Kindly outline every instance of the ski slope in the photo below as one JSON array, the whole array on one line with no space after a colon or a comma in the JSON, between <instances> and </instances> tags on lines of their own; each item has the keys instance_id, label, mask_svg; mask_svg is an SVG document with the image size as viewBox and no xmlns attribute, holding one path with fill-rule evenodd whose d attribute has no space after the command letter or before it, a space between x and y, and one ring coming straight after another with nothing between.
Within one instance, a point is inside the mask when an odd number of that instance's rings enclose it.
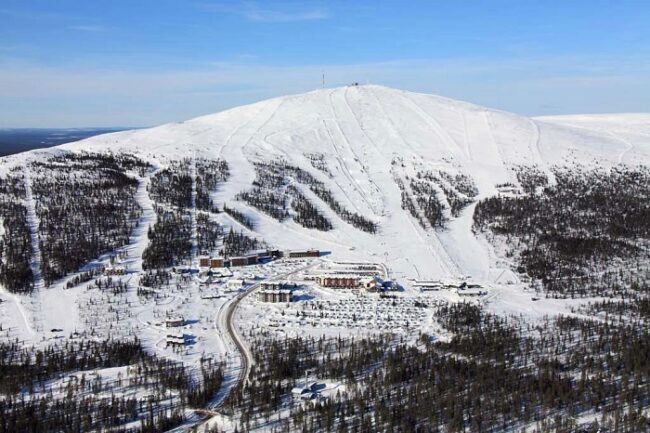
<instances>
[{"instance_id":1,"label":"ski slope","mask_svg":"<svg viewBox=\"0 0 650 433\"><path fill-rule=\"evenodd\" d=\"M650 159L650 115L644 114L529 118L432 95L414 93L373 85L318 90L303 94L280 97L177 123L146 129L108 134L61 146L59 150L134 153L158 166L169 160L187 157L224 158L231 167L232 178L213 196L219 204L226 203L244 212L255 221L257 231L267 242L280 248L317 248L332 252L337 258L355 260L377 259L390 263L394 275L400 277L438 278L468 276L488 280L502 273L485 244L476 238L471 231L473 205L469 206L443 230L423 229L401 205L401 193L394 180L394 162L397 157L403 162L401 176L414 176L417 170L442 170L470 175L479 189L478 200L496 193L495 184L517 181L511 169L518 165L535 165L549 174L551 166L575 163L606 166L621 163L647 163ZM327 186L342 205L379 223L379 233L373 235L360 231L343 221L320 200L306 191L307 195L335 227L329 233L306 229L290 220L281 223L234 199L236 194L250 187L255 175L252 162L278 158L308 171ZM322 154L330 175L313 168L305 154ZM7 158L8 163L39 157L32 152Z\"/></svg>"}]
</instances>

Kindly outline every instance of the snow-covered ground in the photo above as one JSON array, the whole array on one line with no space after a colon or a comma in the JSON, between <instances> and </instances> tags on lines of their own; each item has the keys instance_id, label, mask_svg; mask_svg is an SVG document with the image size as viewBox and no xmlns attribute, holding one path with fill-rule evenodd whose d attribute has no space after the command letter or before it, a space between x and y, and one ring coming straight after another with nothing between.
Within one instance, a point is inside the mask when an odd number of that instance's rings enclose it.
<instances>
[{"instance_id":1,"label":"snow-covered ground","mask_svg":"<svg viewBox=\"0 0 650 433\"><path fill-rule=\"evenodd\" d=\"M285 96L178 123L172 123L153 128L108 134L42 151L34 151L3 158L1 172L64 150L135 153L158 169L171 160L185 158L224 158L231 168L231 177L212 194L213 199L244 212L255 224L255 236L280 249L319 248L338 260L381 261L390 265L392 279L470 278L491 284L517 280L510 267L486 240L478 239L471 231L473 205L468 206L442 230L423 229L401 205L401 194L394 177L413 178L418 171L438 170L469 175L479 189L477 200L497 193L496 184L507 182L518 183L511 167L534 164L548 173L550 166L575 163L606 166L622 162L645 164L650 160L650 114L564 116L528 118L441 97L370 85L317 90L305 94ZM344 221L305 187L303 191L335 227L327 232L306 229L290 219L280 222L233 198L240 192L249 188L254 177L253 162L279 158L305 170L328 187L344 208L366 216L379 224L378 234L364 233ZM62 329L65 334L80 327L78 299L86 285L64 292L56 285L31 298L5 296L8 323L23 339L39 339L34 330ZM147 242L146 230L156 218L146 189L152 172L141 179L136 198L144 213L126 249L123 266L136 275L141 271L141 256ZM311 166L307 154L320 154L327 173ZM218 215L219 222L249 232L225 214ZM30 210L30 225L38 224Z\"/></svg>"},{"instance_id":2,"label":"snow-covered ground","mask_svg":"<svg viewBox=\"0 0 650 433\"><path fill-rule=\"evenodd\" d=\"M145 158L168 159L189 156L226 159L232 168L232 176L215 197L218 202L227 202L251 215L267 241L282 248L316 247L331 251L339 257L362 260L369 256L385 259L399 276L444 277L459 272L465 275L480 276L498 275L500 270L490 270L488 253L473 240L468 228L471 223L471 206L442 234L423 233L400 207L400 193L390 172L392 159L399 156L409 166L457 170L472 176L479 189L479 198L494 194L496 184L515 180L509 166L535 164L546 171L554 164L576 163L610 165L622 160L634 163L650 160L649 115L625 115L605 117L599 127L600 117L592 116L532 119L436 96L413 93L377 86L351 86L277 98L190 120L149 129L109 134L62 146L71 150L133 152ZM326 184L345 207L374 219L380 223L380 234L372 235L361 232L338 218L322 203L315 202L333 222L336 229L326 233L304 229L291 221L280 223L232 199L236 194L248 188L254 176L252 161L276 159L281 158L308 171ZM308 152L322 154L332 177L312 168L305 157ZM431 246L439 242L444 246L444 251ZM457 266L444 266L449 259Z\"/></svg>"},{"instance_id":3,"label":"snow-covered ground","mask_svg":"<svg viewBox=\"0 0 650 433\"><path fill-rule=\"evenodd\" d=\"M368 85L318 90L304 94L277 98L178 123L153 128L102 135L44 151L29 152L0 159L0 173L63 150L135 154L151 163L155 170L183 157L226 160L232 176L211 195L216 203L240 210L255 223L254 234L223 213L216 216L219 222L255 236L280 249L316 248L330 253L326 259L386 263L391 277L405 286L393 299L380 299L378 294L321 288L301 274L294 277L304 285L292 305L260 303L253 295L245 300L235 318L244 332L261 328L284 334L366 335L380 330L413 336L423 330L445 339L432 316L434 305L461 300L452 289L422 293L411 284L410 279L473 280L487 288L488 294L470 302L480 302L493 312L524 315L533 319L562 312L566 314L580 301L538 299L522 283L497 248L472 232L473 205L469 205L441 231L421 226L401 205L401 192L395 180L413 178L420 171L438 170L470 176L478 189L477 200L496 194L498 183L518 183L512 167L532 164L550 175L552 165L581 164L605 167L620 163L647 164L650 160L650 114L567 116L528 118L445 98ZM41 283L33 296L14 296L0 289L0 338L42 343L95 328L94 337L137 335L148 350L165 357L196 365L203 355L226 361L226 383L233 384L241 365L233 343L226 334L225 311L238 293L225 290L225 281L203 288L195 277L174 277L170 286L148 299L135 295L138 277L142 270L142 254L148 242L147 229L157 218L147 188L153 171L140 178L136 198L143 214L117 265L127 270L128 292L111 300L88 282L71 289L63 289L67 278L47 289ZM235 199L237 194L249 188L256 174L252 163L280 158L307 171L328 188L343 207L379 223L378 234L366 233L347 223L305 187L303 192L333 224L333 231L309 230L288 219L282 223ZM279 262L237 270L237 276L252 281L254 275L271 279L295 269L296 263ZM168 333L183 333L194 342L178 350L166 345ZM186 322L180 329L168 330L163 323L168 316L182 316ZM314 168L307 158L309 154L321 155L327 172ZM28 187L27 202L30 227L35 234L34 208ZM193 258L196 262L196 217L193 212ZM193 184L192 202L196 202L196 188ZM106 265L108 256L96 261Z\"/></svg>"}]
</instances>

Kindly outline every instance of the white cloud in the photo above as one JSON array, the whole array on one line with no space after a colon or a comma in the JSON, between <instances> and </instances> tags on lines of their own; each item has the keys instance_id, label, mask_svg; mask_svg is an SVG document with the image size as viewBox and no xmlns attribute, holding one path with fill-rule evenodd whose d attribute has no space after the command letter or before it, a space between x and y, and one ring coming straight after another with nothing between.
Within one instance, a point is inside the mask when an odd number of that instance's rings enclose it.
<instances>
[{"instance_id":1,"label":"white cloud","mask_svg":"<svg viewBox=\"0 0 650 433\"><path fill-rule=\"evenodd\" d=\"M109 30L107 27L100 25L71 25L67 27L70 30L72 30L84 32L98 32L96 33L106 32Z\"/></svg>"},{"instance_id":2,"label":"white cloud","mask_svg":"<svg viewBox=\"0 0 650 433\"><path fill-rule=\"evenodd\" d=\"M261 9L253 6L252 8L244 12L245 17L252 21L267 22L291 22L298 21L319 20L329 18L329 13L322 9L318 9L298 11L282 11L265 9Z\"/></svg>"},{"instance_id":3,"label":"white cloud","mask_svg":"<svg viewBox=\"0 0 650 433\"><path fill-rule=\"evenodd\" d=\"M198 6L204 10L220 13L225 13L238 15L250 21L269 23L280 23L319 20L330 18L330 13L327 9L319 7L318 8L306 7L304 3L299 2L276 4L272 7L266 6L262 7L257 3L253 2L237 1L210 3L199 3Z\"/></svg>"}]
</instances>

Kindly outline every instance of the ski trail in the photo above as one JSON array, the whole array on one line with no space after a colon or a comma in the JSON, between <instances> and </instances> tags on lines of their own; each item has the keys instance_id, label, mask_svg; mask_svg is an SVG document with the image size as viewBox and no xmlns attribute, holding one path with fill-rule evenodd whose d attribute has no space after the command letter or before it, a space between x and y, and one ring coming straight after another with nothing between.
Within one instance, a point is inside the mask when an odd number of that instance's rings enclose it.
<instances>
[{"instance_id":1,"label":"ski trail","mask_svg":"<svg viewBox=\"0 0 650 433\"><path fill-rule=\"evenodd\" d=\"M459 267L449 254L442 243L433 227L425 216L423 211L415 199L414 195L409 183L405 181L402 175L393 170L393 175L403 183L405 192L415 208L419 218L423 221L425 227L423 229L418 223L416 224L408 215L407 219L410 223L411 227L427 250L431 252L433 257L437 259L439 263L449 276L461 276L462 273Z\"/></svg>"},{"instance_id":2,"label":"ski trail","mask_svg":"<svg viewBox=\"0 0 650 433\"><path fill-rule=\"evenodd\" d=\"M349 101L348 94L349 88L346 87L343 94L343 100L348 110L354 119L357 125L359 130L365 138L367 142L371 145L376 154L382 159L384 155L380 150L376 143L366 132L357 114L353 109ZM375 98L379 105L379 102L374 94L375 93L371 93ZM383 110L380 104L379 107Z\"/></svg>"},{"instance_id":3,"label":"ski trail","mask_svg":"<svg viewBox=\"0 0 650 433\"><path fill-rule=\"evenodd\" d=\"M371 191L366 191L359 182L352 174L339 149L336 145L336 141L332 137L332 129L326 126L332 140L332 144L335 151L338 156L338 159L345 176L350 180L352 185L356 185L355 190L363 201L375 215L382 213L371 200L369 200L368 195L373 195ZM332 113L334 117L334 124L347 150L360 167L360 172L364 174L364 169L358 161L361 161L356 153L350 141L350 139L343 129L341 124L342 118L337 111L336 106L332 97L334 92L329 93L329 100ZM344 106L346 106L350 116L356 120L358 126L362 136L369 140L365 132L361 129L354 113L345 99L344 94ZM373 184L373 185L378 192L377 186Z\"/></svg>"},{"instance_id":4,"label":"ski trail","mask_svg":"<svg viewBox=\"0 0 650 433\"><path fill-rule=\"evenodd\" d=\"M467 119L464 111L459 111L461 115L463 123L463 132L465 143L465 152L467 156L469 161L473 161L474 159L472 152L471 147L468 131Z\"/></svg>"},{"instance_id":5,"label":"ski trail","mask_svg":"<svg viewBox=\"0 0 650 433\"><path fill-rule=\"evenodd\" d=\"M255 177L255 171L252 163L246 156L243 148L255 138L262 127L263 128L273 115L278 108L280 104L275 105L264 105L245 122L234 129L228 136L218 152L218 157L227 161L230 166L236 168L231 171L230 177L216 196L219 201L225 204L235 200L235 196L243 190L249 188Z\"/></svg>"},{"instance_id":6,"label":"ski trail","mask_svg":"<svg viewBox=\"0 0 650 433\"><path fill-rule=\"evenodd\" d=\"M271 112L270 116L256 128L256 130L252 133L241 147L242 155L245 156L245 152L248 146L250 145L254 138L257 138L260 133L275 117L280 109L290 98L283 98L279 104L277 104ZM264 143L266 143L263 138L261 141Z\"/></svg>"},{"instance_id":7,"label":"ski trail","mask_svg":"<svg viewBox=\"0 0 650 433\"><path fill-rule=\"evenodd\" d=\"M148 244L148 229L155 224L157 218L152 201L148 194L148 189L151 179L160 168L158 167L141 179L135 197L136 201L142 210L142 214L138 225L133 231L131 235L129 244L126 248L127 256L129 260L127 265L130 272L142 272L142 256Z\"/></svg>"},{"instance_id":8,"label":"ski trail","mask_svg":"<svg viewBox=\"0 0 650 433\"><path fill-rule=\"evenodd\" d=\"M496 140L494 136L494 128L492 122L490 118L490 113L487 111L482 111L482 116L487 128L487 130L491 142L498 155L500 164L504 166L505 159L503 155L502 151Z\"/></svg>"},{"instance_id":9,"label":"ski trail","mask_svg":"<svg viewBox=\"0 0 650 433\"><path fill-rule=\"evenodd\" d=\"M415 231L418 236L432 254L449 274L458 276L462 274L459 267L452 258L444 246L435 230L429 226L430 230L424 230L425 235L424 238L418 227L412 224ZM379 99L373 92L379 108L391 130L393 131L393 135L399 139L403 143L404 147L408 147L408 144L396 127L393 121L383 107ZM402 180L412 198L412 192L408 183ZM413 202L417 209L421 210L416 201Z\"/></svg>"},{"instance_id":10,"label":"ski trail","mask_svg":"<svg viewBox=\"0 0 650 433\"><path fill-rule=\"evenodd\" d=\"M346 87L343 91L343 95L342 99L345 106L351 115L355 122L359 131L376 155L379 161L383 161L385 157L384 153L382 153L377 144L367 133L362 124L356 112L352 107L349 101L348 93L350 87ZM366 172L365 168L361 162L362 161L354 151L349 140L345 140L350 148L350 152L354 155L356 160L361 167L361 171L366 174L369 183L374 187L374 191L380 202L384 199L380 189L370 176L370 173ZM371 207L376 214L385 214L383 207L378 212L375 207ZM344 135L345 135L345 131L341 130ZM367 157L362 160L368 160Z\"/></svg>"},{"instance_id":11,"label":"ski trail","mask_svg":"<svg viewBox=\"0 0 650 433\"><path fill-rule=\"evenodd\" d=\"M383 165L388 163L385 153L380 149L375 140L368 135L356 113L352 108L348 96L349 87L346 87L343 94L343 99L346 106L352 115L360 131L372 148L375 153L378 160ZM366 173L369 183L373 186L379 198L379 201L382 205L381 215L386 215L385 197L382 193L376 182L370 177L370 173ZM381 105L378 100L377 100L378 104L381 109ZM377 99L374 93L371 94ZM364 89L363 87L359 89Z\"/></svg>"},{"instance_id":12,"label":"ski trail","mask_svg":"<svg viewBox=\"0 0 650 433\"><path fill-rule=\"evenodd\" d=\"M325 119L322 120L322 121L326 131L328 135L330 144L336 155L335 157L338 163L345 178L349 181L350 185L356 185L355 189L358 193L360 186L351 174L338 148L335 143L332 133L331 129L329 128ZM351 199L346 189L341 187L341 189L344 193L347 198L350 205L355 208L356 212L362 212L356 204L356 201ZM370 207L370 202L369 204L364 194L360 194L363 201Z\"/></svg>"},{"instance_id":13,"label":"ski trail","mask_svg":"<svg viewBox=\"0 0 650 433\"><path fill-rule=\"evenodd\" d=\"M549 181L549 183L554 184L555 182L555 177L553 173L543 159L541 155L540 142L541 136L541 132L538 123L531 119L527 119L533 126L535 134L529 145L530 153L533 158L534 164L541 168L545 173Z\"/></svg>"},{"instance_id":14,"label":"ski trail","mask_svg":"<svg viewBox=\"0 0 650 433\"><path fill-rule=\"evenodd\" d=\"M197 218L196 199L197 195L196 168L196 152L194 151L190 168L190 175L192 180L191 203L190 207L191 221L191 266L197 268L198 268L198 241Z\"/></svg>"},{"instance_id":15,"label":"ski trail","mask_svg":"<svg viewBox=\"0 0 650 433\"><path fill-rule=\"evenodd\" d=\"M34 291L32 294L22 297L15 294L10 294L25 325L27 332L33 337L37 332L42 331L42 325L39 327L37 323L32 323L23 304L24 299L30 299L35 310L31 312L34 318L43 316L38 314L38 310L40 310L40 300L39 293L44 287L41 268L41 254L38 231L39 227L38 218L36 212L36 204L33 196L31 175L28 164L25 164L23 168L24 178L24 184L26 192L25 204L27 215L27 223L30 237L32 252L32 256L30 260L30 266L33 275Z\"/></svg>"},{"instance_id":16,"label":"ski trail","mask_svg":"<svg viewBox=\"0 0 650 433\"><path fill-rule=\"evenodd\" d=\"M419 105L411 99L400 93L400 97L410 105L413 110L419 117L425 121L425 122L450 150L454 148L458 149L465 157L469 158L469 155L465 149L454 139L453 139L434 117L430 115ZM371 92L379 102L379 100L372 89Z\"/></svg>"},{"instance_id":17,"label":"ski trail","mask_svg":"<svg viewBox=\"0 0 650 433\"><path fill-rule=\"evenodd\" d=\"M632 143L625 139L621 137L616 135L610 131L606 131L608 135L609 135L613 138L625 144L626 148L619 154L617 158L617 163L621 165L626 154L633 150L635 146Z\"/></svg>"},{"instance_id":18,"label":"ski trail","mask_svg":"<svg viewBox=\"0 0 650 433\"><path fill-rule=\"evenodd\" d=\"M39 289L44 287L41 270L41 255L38 230L39 226L36 210L36 206L32 191L32 182L29 168L26 164L24 167L24 180L26 192L26 205L28 226L30 234L32 250L32 257L30 261L31 270L32 270L35 289Z\"/></svg>"},{"instance_id":19,"label":"ski trail","mask_svg":"<svg viewBox=\"0 0 650 433\"><path fill-rule=\"evenodd\" d=\"M17 295L12 293L6 292L7 296L8 296L12 299L21 318L24 324L25 329L31 338L37 335L36 331L31 324L24 307L22 304L23 299Z\"/></svg>"},{"instance_id":20,"label":"ski trail","mask_svg":"<svg viewBox=\"0 0 650 433\"><path fill-rule=\"evenodd\" d=\"M338 148L335 143L331 130L327 124L326 120L323 120L324 127L328 135L330 144L336 155L335 158L337 161L341 171L346 179L349 181L350 185L358 184L354 191L360 195L362 200L372 209L366 199L365 195L360 193L360 186L352 176ZM350 205L359 213L364 213L357 205L357 201L352 199L352 198L346 189L335 180L334 181L346 197L349 205Z\"/></svg>"}]
</instances>

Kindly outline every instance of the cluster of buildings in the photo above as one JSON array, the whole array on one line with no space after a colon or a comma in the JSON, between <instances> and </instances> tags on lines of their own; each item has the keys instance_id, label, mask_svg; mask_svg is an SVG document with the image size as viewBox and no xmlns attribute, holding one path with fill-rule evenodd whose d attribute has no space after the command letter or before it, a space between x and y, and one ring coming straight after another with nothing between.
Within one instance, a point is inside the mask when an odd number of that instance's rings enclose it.
<instances>
[{"instance_id":1,"label":"cluster of buildings","mask_svg":"<svg viewBox=\"0 0 650 433\"><path fill-rule=\"evenodd\" d=\"M364 289L370 292L378 292L392 289L394 285L389 281L384 279L386 271L382 265L374 263L354 262L334 262L329 268L324 269L322 273L311 278L317 282L321 287L336 289Z\"/></svg>"},{"instance_id":2,"label":"cluster of buildings","mask_svg":"<svg viewBox=\"0 0 650 433\"><path fill-rule=\"evenodd\" d=\"M195 344L196 340L195 339L196 337L190 334L176 333L168 333L166 336L166 346L178 347L183 346Z\"/></svg>"},{"instance_id":3,"label":"cluster of buildings","mask_svg":"<svg viewBox=\"0 0 650 433\"><path fill-rule=\"evenodd\" d=\"M245 256L232 257L228 258L218 257L213 258L211 257L203 257L199 258L199 267L204 268L222 268L246 266L255 265L264 260L268 256L262 255L266 253L259 253Z\"/></svg>"},{"instance_id":4,"label":"cluster of buildings","mask_svg":"<svg viewBox=\"0 0 650 433\"><path fill-rule=\"evenodd\" d=\"M326 388L326 384L320 384L317 382L313 382L309 383L305 382L304 386L297 386L292 389L291 394L294 399L305 400L311 400L316 398L321 397L321 391Z\"/></svg>"},{"instance_id":5,"label":"cluster of buildings","mask_svg":"<svg viewBox=\"0 0 650 433\"><path fill-rule=\"evenodd\" d=\"M341 289L364 289L371 292L378 292L388 288L390 288L389 284L381 279L378 275L369 276L351 275L331 275L328 274L316 276L316 280L320 286L328 288Z\"/></svg>"},{"instance_id":6,"label":"cluster of buildings","mask_svg":"<svg viewBox=\"0 0 650 433\"><path fill-rule=\"evenodd\" d=\"M289 251L273 250L269 250L261 251L243 256L231 257L227 258L223 257L208 257L204 256L199 258L199 267L204 268L223 268L247 266L255 265L259 263L264 263L274 259L285 258L293 259L302 258L315 258L320 257L321 253L319 250L311 249L305 250L293 250Z\"/></svg>"},{"instance_id":7,"label":"cluster of buildings","mask_svg":"<svg viewBox=\"0 0 650 433\"><path fill-rule=\"evenodd\" d=\"M429 291L450 290L456 292L457 295L461 297L478 297L487 295L488 291L481 284L469 283L465 281L461 282L445 282L438 280L414 280L412 284L414 287L418 288L422 291Z\"/></svg>"}]
</instances>

